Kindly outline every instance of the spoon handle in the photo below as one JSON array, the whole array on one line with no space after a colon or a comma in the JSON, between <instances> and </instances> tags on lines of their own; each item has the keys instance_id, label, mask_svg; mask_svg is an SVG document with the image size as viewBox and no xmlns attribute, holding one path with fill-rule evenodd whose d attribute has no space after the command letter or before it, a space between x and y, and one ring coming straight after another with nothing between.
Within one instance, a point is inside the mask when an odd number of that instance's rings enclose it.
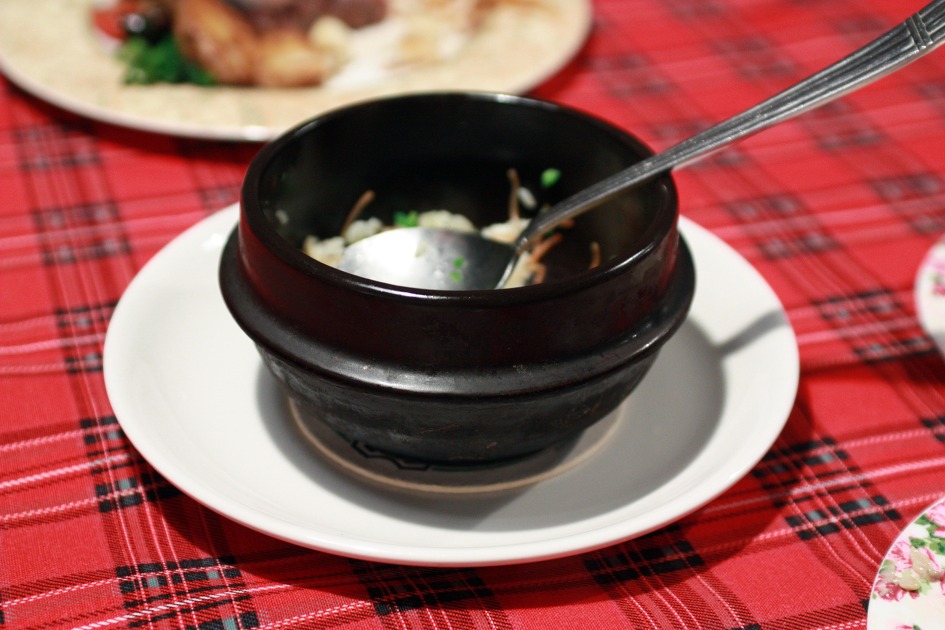
<instances>
[{"instance_id":1,"label":"spoon handle","mask_svg":"<svg viewBox=\"0 0 945 630\"><path fill-rule=\"evenodd\" d=\"M517 239L516 248L519 253L530 247L537 236L609 199L627 188L679 166L693 162L747 136L827 103L889 74L932 51L945 40L945 0L934 0L900 24L868 44L834 64L753 107L683 141L662 152L641 161L558 203L547 212L536 217Z\"/></svg>"}]
</instances>

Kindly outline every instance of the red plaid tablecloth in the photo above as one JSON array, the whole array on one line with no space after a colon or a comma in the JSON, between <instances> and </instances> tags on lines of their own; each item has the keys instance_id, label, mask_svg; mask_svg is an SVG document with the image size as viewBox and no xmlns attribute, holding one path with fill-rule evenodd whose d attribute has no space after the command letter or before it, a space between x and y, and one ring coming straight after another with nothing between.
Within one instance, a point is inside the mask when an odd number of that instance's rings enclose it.
<instances>
[{"instance_id":1,"label":"red plaid tablecloth","mask_svg":"<svg viewBox=\"0 0 945 630\"><path fill-rule=\"evenodd\" d=\"M236 200L242 174L258 145L176 139L104 125L52 108L0 78L0 628L114 628L147 626L201 628L693 628L734 630L865 627L868 595L879 564L898 531L945 491L945 365L916 319L912 287L922 255L945 231L945 52L937 52L873 86L677 173L684 214L726 240L759 269L782 299L799 340L802 373L797 400L786 427L763 460L731 490L690 516L641 538L561 560L493 568L429 569L352 560L294 546L244 528L185 497L151 468L126 440L109 404L102 378L103 341L113 308L134 275L151 256L187 227ZM919 8L919 0L596 0L594 32L576 60L534 94L590 111L640 135L657 150L766 97L859 46Z\"/></svg>"}]
</instances>

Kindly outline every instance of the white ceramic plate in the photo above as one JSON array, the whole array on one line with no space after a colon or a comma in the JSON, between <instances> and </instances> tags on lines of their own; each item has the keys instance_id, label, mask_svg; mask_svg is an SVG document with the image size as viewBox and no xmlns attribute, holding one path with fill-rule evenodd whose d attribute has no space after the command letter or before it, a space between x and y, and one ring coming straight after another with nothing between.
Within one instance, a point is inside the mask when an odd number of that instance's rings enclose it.
<instances>
[{"instance_id":1,"label":"white ceramic plate","mask_svg":"<svg viewBox=\"0 0 945 630\"><path fill-rule=\"evenodd\" d=\"M925 255L920 265L915 282L915 300L918 317L922 326L933 339L940 351L945 355L945 237L936 243Z\"/></svg>"},{"instance_id":2,"label":"white ceramic plate","mask_svg":"<svg viewBox=\"0 0 945 630\"><path fill-rule=\"evenodd\" d=\"M89 13L92 0L1 0L0 5L0 69L11 80L38 97L70 111L105 122L160 133L212 139L267 140L298 123L328 109L366 99L400 93L436 90L462 90L521 93L538 85L561 68L581 47L591 26L592 8L589 0L546 0L551 10L504 7L492 13L483 28L449 61L427 65L374 81L362 81L344 77L317 88L279 89L224 87L203 88L186 85L126 86L122 81L124 69L103 47L93 34Z\"/></svg>"},{"instance_id":3,"label":"white ceramic plate","mask_svg":"<svg viewBox=\"0 0 945 630\"><path fill-rule=\"evenodd\" d=\"M897 629L932 630L942 627L945 616L945 582L941 578L945 565L945 499L941 499L928 508L902 531L891 546L879 568L871 593L867 619L867 630L893 630Z\"/></svg>"},{"instance_id":4,"label":"white ceramic plate","mask_svg":"<svg viewBox=\"0 0 945 630\"><path fill-rule=\"evenodd\" d=\"M763 456L783 427L796 395L799 363L795 338L777 297L753 267L729 247L701 227L683 219L682 230L695 256L698 286L689 319L662 352L649 375L621 409L615 432L592 456L559 475L507 492L455 495L400 491L361 480L315 455L312 445L299 437L277 385L264 369L252 343L230 317L217 288L217 268L222 246L239 213L232 206L194 226L154 257L131 283L116 309L106 337L104 370L108 394L121 426L142 455L173 484L205 505L249 527L299 545L353 557L409 564L463 566L515 563L570 555L641 535L690 513L732 486Z\"/></svg>"}]
</instances>

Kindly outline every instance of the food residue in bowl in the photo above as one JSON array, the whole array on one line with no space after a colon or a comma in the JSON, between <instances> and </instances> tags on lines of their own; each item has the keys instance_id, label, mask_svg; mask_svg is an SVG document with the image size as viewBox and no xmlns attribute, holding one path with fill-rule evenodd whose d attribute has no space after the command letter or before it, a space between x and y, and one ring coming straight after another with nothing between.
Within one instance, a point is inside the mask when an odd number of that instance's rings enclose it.
<instances>
[{"instance_id":1,"label":"food residue in bowl","mask_svg":"<svg viewBox=\"0 0 945 630\"><path fill-rule=\"evenodd\" d=\"M516 169L510 169L507 173L510 184L507 220L478 228L466 216L443 209L435 209L420 211L394 212L393 224L386 224L376 217L360 218L363 212L374 198L374 192L370 190L361 195L348 214L338 235L322 238L309 234L302 243L302 251L307 255L325 264L335 267L339 264L347 246L385 230L414 227L454 230L461 232L478 232L484 237L498 242L513 243L529 223L529 219L522 216L521 208L536 212L541 210L535 196L530 189L522 185ZM564 238L559 230L546 235L529 251L521 255L506 286L511 288L544 282L547 270L541 259ZM541 173L540 184L543 188L550 188L559 180L560 172L550 167ZM591 255L590 268L600 263L599 247L593 242ZM276 219L281 223L287 222L288 218L285 213L276 211Z\"/></svg>"}]
</instances>

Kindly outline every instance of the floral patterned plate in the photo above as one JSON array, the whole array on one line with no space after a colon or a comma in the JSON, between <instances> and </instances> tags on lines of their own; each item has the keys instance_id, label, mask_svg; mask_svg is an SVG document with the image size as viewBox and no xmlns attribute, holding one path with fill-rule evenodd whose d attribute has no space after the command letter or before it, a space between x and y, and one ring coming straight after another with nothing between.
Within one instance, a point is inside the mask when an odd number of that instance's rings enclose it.
<instances>
[{"instance_id":1,"label":"floral patterned plate","mask_svg":"<svg viewBox=\"0 0 945 630\"><path fill-rule=\"evenodd\" d=\"M945 355L945 238L941 238L928 252L919 267L915 283L915 301L918 317L924 329L933 339L941 352Z\"/></svg>"},{"instance_id":2,"label":"floral patterned plate","mask_svg":"<svg viewBox=\"0 0 945 630\"><path fill-rule=\"evenodd\" d=\"M870 596L867 623L867 630L935 630L945 626L945 582L942 578L945 571L945 497L926 510L902 531L887 553L879 568Z\"/></svg>"}]
</instances>

